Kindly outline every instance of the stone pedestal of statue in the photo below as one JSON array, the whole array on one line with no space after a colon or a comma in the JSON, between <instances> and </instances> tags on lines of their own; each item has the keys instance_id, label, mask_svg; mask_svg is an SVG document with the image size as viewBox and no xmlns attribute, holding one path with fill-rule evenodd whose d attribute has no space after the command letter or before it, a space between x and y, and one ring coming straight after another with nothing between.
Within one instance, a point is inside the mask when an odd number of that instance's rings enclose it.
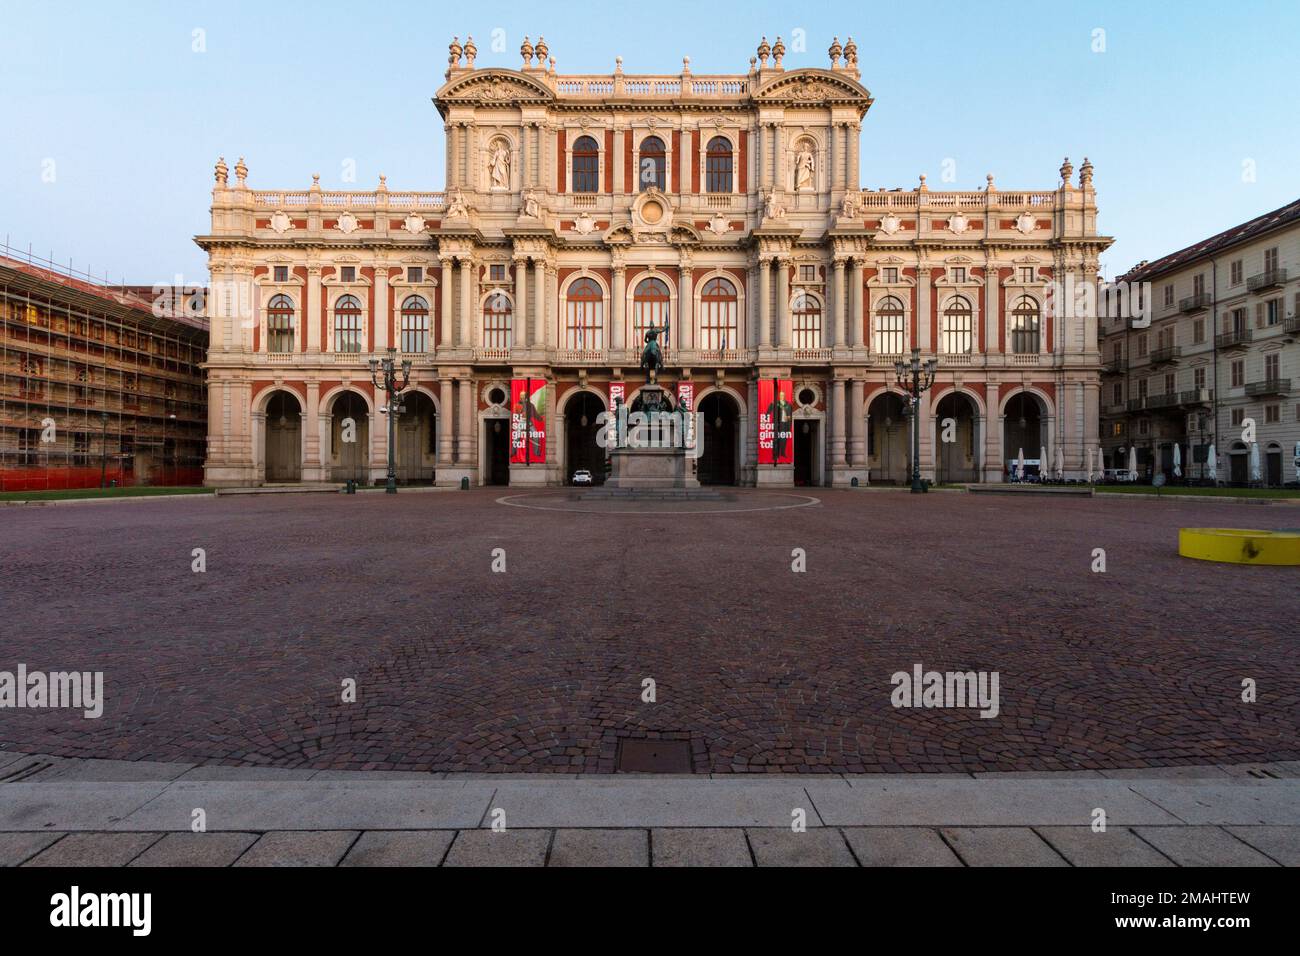
<instances>
[{"instance_id":1,"label":"stone pedestal of statue","mask_svg":"<svg viewBox=\"0 0 1300 956\"><path fill-rule=\"evenodd\" d=\"M641 388L638 398L638 409L630 414L625 424L626 432L620 439L621 445L610 450L611 472L605 483L606 488L620 490L694 489L700 487L694 468L695 457L684 447L685 442L679 433L681 423L672 413L662 387L652 381Z\"/></svg>"}]
</instances>

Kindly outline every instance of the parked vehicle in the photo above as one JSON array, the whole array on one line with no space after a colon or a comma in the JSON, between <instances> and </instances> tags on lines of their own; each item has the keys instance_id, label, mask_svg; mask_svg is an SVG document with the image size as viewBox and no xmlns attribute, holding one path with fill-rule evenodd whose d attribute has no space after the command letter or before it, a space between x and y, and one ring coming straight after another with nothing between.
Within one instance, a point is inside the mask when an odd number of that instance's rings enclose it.
<instances>
[{"instance_id":1,"label":"parked vehicle","mask_svg":"<svg viewBox=\"0 0 1300 956\"><path fill-rule=\"evenodd\" d=\"M1122 469L1106 468L1103 474L1103 483L1111 484L1120 483L1131 483L1135 480L1127 469Z\"/></svg>"},{"instance_id":2,"label":"parked vehicle","mask_svg":"<svg viewBox=\"0 0 1300 956\"><path fill-rule=\"evenodd\" d=\"M589 486L593 484L593 477L590 471L586 469L577 469L573 474L571 480L571 484L576 486L579 485Z\"/></svg>"}]
</instances>

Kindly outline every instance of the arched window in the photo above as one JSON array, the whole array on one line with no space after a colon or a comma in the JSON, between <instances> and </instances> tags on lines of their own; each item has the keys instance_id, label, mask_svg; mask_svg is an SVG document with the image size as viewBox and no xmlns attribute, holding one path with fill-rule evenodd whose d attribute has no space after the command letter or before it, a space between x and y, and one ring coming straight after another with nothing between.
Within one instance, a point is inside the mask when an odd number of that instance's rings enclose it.
<instances>
[{"instance_id":1,"label":"arched window","mask_svg":"<svg viewBox=\"0 0 1300 956\"><path fill-rule=\"evenodd\" d=\"M666 190L666 152L664 142L655 135L642 140L640 147L640 166L638 178L638 192L653 188Z\"/></svg>"},{"instance_id":2,"label":"arched window","mask_svg":"<svg viewBox=\"0 0 1300 956\"><path fill-rule=\"evenodd\" d=\"M905 350L905 313L903 304L897 297L887 296L878 303L875 317L872 348L875 353L888 355L902 355Z\"/></svg>"},{"instance_id":3,"label":"arched window","mask_svg":"<svg viewBox=\"0 0 1300 956\"><path fill-rule=\"evenodd\" d=\"M334 352L359 353L362 349L362 313L360 301L353 295L343 295L335 303L334 331L335 333Z\"/></svg>"},{"instance_id":4,"label":"arched window","mask_svg":"<svg viewBox=\"0 0 1300 956\"><path fill-rule=\"evenodd\" d=\"M956 354L972 352L973 334L973 315L970 302L964 296L955 296L946 307L944 312L941 333L941 352Z\"/></svg>"},{"instance_id":5,"label":"arched window","mask_svg":"<svg viewBox=\"0 0 1300 956\"><path fill-rule=\"evenodd\" d=\"M1022 296L1015 305L1012 315L1012 352L1019 354L1033 354L1040 352L1040 314L1036 302L1028 296Z\"/></svg>"},{"instance_id":6,"label":"arched window","mask_svg":"<svg viewBox=\"0 0 1300 956\"><path fill-rule=\"evenodd\" d=\"M512 302L506 292L494 291L484 300L483 311L483 348L500 349L507 349L511 346Z\"/></svg>"},{"instance_id":7,"label":"arched window","mask_svg":"<svg viewBox=\"0 0 1300 956\"><path fill-rule=\"evenodd\" d=\"M667 285L660 279L651 277L643 280L636 286L633 299L631 339L629 345L639 350L643 347L645 331L651 326L664 327L669 320L670 293ZM662 336L659 340L661 348L668 348L668 336Z\"/></svg>"},{"instance_id":8,"label":"arched window","mask_svg":"<svg viewBox=\"0 0 1300 956\"><path fill-rule=\"evenodd\" d=\"M738 331L737 324L738 309L736 287L729 281L718 276L706 282L701 291L699 348L711 351L723 351L737 348Z\"/></svg>"},{"instance_id":9,"label":"arched window","mask_svg":"<svg viewBox=\"0 0 1300 956\"><path fill-rule=\"evenodd\" d=\"M580 277L569 286L566 298L566 324L565 347L572 350L597 350L603 348L603 296L600 286L590 278Z\"/></svg>"},{"instance_id":10,"label":"arched window","mask_svg":"<svg viewBox=\"0 0 1300 956\"><path fill-rule=\"evenodd\" d=\"M706 153L706 192L711 193L732 193L732 149L730 141L724 137L718 136L708 141Z\"/></svg>"},{"instance_id":11,"label":"arched window","mask_svg":"<svg viewBox=\"0 0 1300 956\"><path fill-rule=\"evenodd\" d=\"M587 136L583 136L574 142L572 153L572 170L573 192L578 193L597 193L599 189L599 148L594 138Z\"/></svg>"},{"instance_id":12,"label":"arched window","mask_svg":"<svg viewBox=\"0 0 1300 956\"><path fill-rule=\"evenodd\" d=\"M401 341L401 351L405 353L421 353L427 351L430 328L430 319L428 303L422 296L411 295L404 300L401 307L400 329Z\"/></svg>"},{"instance_id":13,"label":"arched window","mask_svg":"<svg viewBox=\"0 0 1300 956\"><path fill-rule=\"evenodd\" d=\"M798 292L791 305L793 344L794 349L817 349L821 347L821 304L816 296L803 292Z\"/></svg>"},{"instance_id":14,"label":"arched window","mask_svg":"<svg viewBox=\"0 0 1300 956\"><path fill-rule=\"evenodd\" d=\"M268 351L274 353L289 353L294 351L294 306L292 301L287 295L277 294L269 302L267 308L267 343Z\"/></svg>"}]
</instances>

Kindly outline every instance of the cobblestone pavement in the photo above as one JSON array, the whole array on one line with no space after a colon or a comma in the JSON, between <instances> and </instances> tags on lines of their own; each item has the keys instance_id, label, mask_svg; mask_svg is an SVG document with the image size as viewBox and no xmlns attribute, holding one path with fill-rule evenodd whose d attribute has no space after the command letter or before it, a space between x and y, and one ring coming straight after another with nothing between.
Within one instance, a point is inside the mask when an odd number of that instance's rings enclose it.
<instances>
[{"instance_id":1,"label":"cobblestone pavement","mask_svg":"<svg viewBox=\"0 0 1300 956\"><path fill-rule=\"evenodd\" d=\"M696 773L1054 770L1218 764L1300 759L1300 657L1295 651L1296 569L1194 563L1175 555L1179 526L1296 527L1296 507L818 490L815 506L744 514L614 515L560 513L505 507L486 490L418 495L270 495L0 510L0 670L103 670L107 701L102 719L56 710L7 710L0 721L0 746L61 756L297 768L584 772L613 772L620 738L642 736L687 740ZM926 670L999 672L1000 713L990 720L971 709L894 709L890 676L918 664ZM794 548L806 549L807 573L790 571ZM346 678L357 681L357 703L339 700ZM191 572L194 548L206 550L206 573ZM1091 573L1095 548L1105 548L1106 573ZM496 548L505 548L506 574L490 570ZM1258 685L1257 702L1240 700L1247 677ZM655 680L656 702L641 701L644 678Z\"/></svg>"}]
</instances>

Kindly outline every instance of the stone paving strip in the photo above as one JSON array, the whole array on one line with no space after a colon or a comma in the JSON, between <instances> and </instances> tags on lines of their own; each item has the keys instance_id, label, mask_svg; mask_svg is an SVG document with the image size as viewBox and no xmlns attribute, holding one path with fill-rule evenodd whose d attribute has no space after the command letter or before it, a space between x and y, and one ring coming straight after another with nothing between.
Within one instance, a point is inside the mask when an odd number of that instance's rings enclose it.
<instances>
[{"instance_id":1,"label":"stone paving strip","mask_svg":"<svg viewBox=\"0 0 1300 956\"><path fill-rule=\"evenodd\" d=\"M0 768L39 768L0 784L0 866L1019 866L1300 866L1300 765L1186 768L1113 777L1087 774L851 775L746 777L595 775L553 778L525 774L434 775L294 770L64 760L0 753ZM1107 813L1105 833L1089 826L1098 807ZM202 809L207 832L191 832L195 811ZM794 818L806 822L805 832L791 830Z\"/></svg>"}]
</instances>

